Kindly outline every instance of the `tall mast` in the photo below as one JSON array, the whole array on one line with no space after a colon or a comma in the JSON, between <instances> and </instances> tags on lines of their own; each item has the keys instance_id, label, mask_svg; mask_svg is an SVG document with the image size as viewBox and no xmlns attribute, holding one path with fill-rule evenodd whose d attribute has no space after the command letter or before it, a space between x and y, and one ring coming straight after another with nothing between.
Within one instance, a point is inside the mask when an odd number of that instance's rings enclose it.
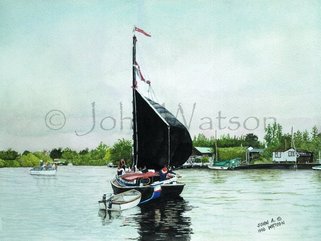
<instances>
[{"instance_id":1,"label":"tall mast","mask_svg":"<svg viewBox=\"0 0 321 241\"><path fill-rule=\"evenodd\" d=\"M167 152L168 157L168 161L167 166L170 166L170 163L171 159L170 161L171 157L171 149L170 151L171 147L170 142L171 142L170 133L170 126L168 126L167 138L168 140L168 154Z\"/></svg>"},{"instance_id":2,"label":"tall mast","mask_svg":"<svg viewBox=\"0 0 321 241\"><path fill-rule=\"evenodd\" d=\"M136 89L137 85L136 78L135 70L136 60L136 45L137 39L135 35L133 35L133 39L132 62L132 84L133 98L132 102L133 106L133 166L136 166L138 161L138 142L137 123L137 116L136 97Z\"/></svg>"},{"instance_id":3,"label":"tall mast","mask_svg":"<svg viewBox=\"0 0 321 241\"><path fill-rule=\"evenodd\" d=\"M217 130L215 130L215 157L214 161L213 159L214 163L218 161L218 156L217 141Z\"/></svg>"}]
</instances>

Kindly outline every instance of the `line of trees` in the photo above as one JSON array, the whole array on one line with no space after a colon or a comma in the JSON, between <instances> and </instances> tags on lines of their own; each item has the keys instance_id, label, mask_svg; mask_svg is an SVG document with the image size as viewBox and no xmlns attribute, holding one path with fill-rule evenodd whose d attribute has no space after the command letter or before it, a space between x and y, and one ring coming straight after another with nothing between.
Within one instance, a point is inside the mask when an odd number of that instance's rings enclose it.
<instances>
[{"instance_id":1,"label":"line of trees","mask_svg":"<svg viewBox=\"0 0 321 241\"><path fill-rule=\"evenodd\" d=\"M57 159L64 160L70 162L74 165L105 165L109 163L117 165L120 159L125 159L129 166L131 162L132 144L131 140L120 139L111 147L101 142L95 149L89 150L88 148L80 151L76 151L69 148L56 148L50 151L44 151L32 152L26 151L19 153L12 149L4 150L0 151L0 167L30 167L39 165L40 160L50 163ZM252 133L238 137L237 136L223 135L216 140L219 154L226 156L239 157L244 158L245 148L250 146L256 148L264 148L262 159L266 160L271 160L273 151L286 150L294 145L296 149L313 152L315 160L318 156L318 153L321 149L321 134L315 125L310 131L302 131L298 130L293 133L284 133L282 126L278 123L268 124L265 130L264 140L260 141L256 135ZM215 148L215 137L207 137L203 134L199 134L193 138L193 146L210 147ZM244 151L240 151L243 147ZM226 148L224 152L223 148Z\"/></svg>"},{"instance_id":2,"label":"line of trees","mask_svg":"<svg viewBox=\"0 0 321 241\"><path fill-rule=\"evenodd\" d=\"M80 151L76 151L69 148L56 148L50 151L44 151L34 152L24 151L23 153L19 153L16 151L11 149L0 151L0 167L29 167L38 166L41 160L48 163L52 163L55 159L59 159L61 161L75 165L84 165L99 166L106 165L110 163L117 165L120 159L125 159L129 165L131 160L132 144L130 140L120 139L111 147L101 142L95 149L89 150L88 148Z\"/></svg>"},{"instance_id":3,"label":"line of trees","mask_svg":"<svg viewBox=\"0 0 321 241\"><path fill-rule=\"evenodd\" d=\"M237 156L237 153L232 153L235 147L235 152L239 152L239 147L244 147L244 149L247 147L260 148L264 148L262 158L266 160L272 160L272 152L277 151L283 150L283 151L293 147L299 150L313 152L314 159L316 160L318 156L318 152L321 151L321 133L315 125L310 131L306 130L302 131L298 130L292 133L285 133L281 124L274 122L273 124L269 124L265 129L264 139L261 142L255 134L251 133L241 136L230 136L229 134L220 136L216 141L219 149L218 152L224 148L228 148L230 156ZM193 138L193 145L203 147L211 147L215 149L215 137L207 137L203 134L199 134ZM242 158L244 157L238 156Z\"/></svg>"},{"instance_id":4,"label":"line of trees","mask_svg":"<svg viewBox=\"0 0 321 241\"><path fill-rule=\"evenodd\" d=\"M265 158L266 157L271 156L273 151L286 150L292 147L298 150L312 152L315 160L318 158L318 152L321 151L321 134L316 126L312 127L311 131L306 130L302 131L298 130L292 133L283 133L283 127L278 123L272 123L274 124L269 124L265 130L265 134L264 139L266 144L266 148L263 154Z\"/></svg>"},{"instance_id":5,"label":"line of trees","mask_svg":"<svg viewBox=\"0 0 321 241\"><path fill-rule=\"evenodd\" d=\"M246 134L248 135L237 137L239 136L230 136L229 134L220 136L216 141L217 141L217 145L222 148L227 147L235 147L246 146L259 147L263 147L263 144L259 141L257 136L252 133ZM194 146L205 147L214 147L215 145L215 137L212 136L208 138L203 134L199 134L196 136L194 136L193 140L193 144Z\"/></svg>"}]
</instances>

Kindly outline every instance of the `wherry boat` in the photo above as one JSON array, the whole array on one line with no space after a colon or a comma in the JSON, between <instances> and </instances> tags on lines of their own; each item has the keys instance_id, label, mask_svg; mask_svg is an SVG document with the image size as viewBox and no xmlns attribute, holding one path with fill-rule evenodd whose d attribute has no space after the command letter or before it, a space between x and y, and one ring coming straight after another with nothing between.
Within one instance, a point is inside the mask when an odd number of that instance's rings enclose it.
<instances>
[{"instance_id":1,"label":"wherry boat","mask_svg":"<svg viewBox=\"0 0 321 241\"><path fill-rule=\"evenodd\" d=\"M133 106L133 168L141 168L150 170L144 173L140 172L127 173L123 175L115 177L111 182L112 187L115 195L133 189L140 191L142 195L141 204L162 197L174 197L180 195L184 188L184 184L177 181L177 174L167 171L172 167L178 167L184 164L191 154L192 150L192 141L189 133L185 126L174 117L169 111L159 104L150 99L143 96L137 89L136 74L144 81L150 84L150 82L143 79L140 69L136 61L136 45L137 39L135 35L133 37L133 76L132 84ZM143 30L135 28L136 31L145 33Z\"/></svg>"},{"instance_id":2,"label":"wherry boat","mask_svg":"<svg viewBox=\"0 0 321 241\"><path fill-rule=\"evenodd\" d=\"M133 189L116 195L111 195L107 200L106 195L106 194L103 195L102 200L98 201L100 210L120 211L131 208L136 206L140 203L141 197L141 193L138 191Z\"/></svg>"}]
</instances>

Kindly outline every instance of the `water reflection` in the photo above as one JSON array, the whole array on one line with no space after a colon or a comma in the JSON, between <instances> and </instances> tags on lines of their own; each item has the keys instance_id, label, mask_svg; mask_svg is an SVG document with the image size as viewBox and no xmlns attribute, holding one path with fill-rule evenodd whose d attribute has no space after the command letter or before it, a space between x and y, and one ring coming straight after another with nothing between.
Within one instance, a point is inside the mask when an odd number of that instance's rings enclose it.
<instances>
[{"instance_id":1,"label":"water reflection","mask_svg":"<svg viewBox=\"0 0 321 241\"><path fill-rule=\"evenodd\" d=\"M220 170L211 170L211 178L213 183L217 184L221 184L225 183L228 176L229 172L232 172L228 170L229 171L224 170L226 171Z\"/></svg>"},{"instance_id":2,"label":"water reflection","mask_svg":"<svg viewBox=\"0 0 321 241\"><path fill-rule=\"evenodd\" d=\"M321 171L317 171L313 170L313 172L312 170L313 174L312 178L313 176L313 181L315 181L319 183L321 182Z\"/></svg>"},{"instance_id":3,"label":"water reflection","mask_svg":"<svg viewBox=\"0 0 321 241\"><path fill-rule=\"evenodd\" d=\"M104 210L99 210L98 215L101 219L102 220L102 224L105 225L112 222L112 220L119 218L121 216L121 212L116 211Z\"/></svg>"},{"instance_id":4,"label":"water reflection","mask_svg":"<svg viewBox=\"0 0 321 241\"><path fill-rule=\"evenodd\" d=\"M192 232L191 223L191 218L185 214L192 209L183 198L179 197L178 198L169 200L161 200L157 202L147 204L140 207L141 213L136 215L134 218L138 225L138 232L139 236L138 240L144 241L147 240L189 240L192 238L190 236Z\"/></svg>"}]
</instances>

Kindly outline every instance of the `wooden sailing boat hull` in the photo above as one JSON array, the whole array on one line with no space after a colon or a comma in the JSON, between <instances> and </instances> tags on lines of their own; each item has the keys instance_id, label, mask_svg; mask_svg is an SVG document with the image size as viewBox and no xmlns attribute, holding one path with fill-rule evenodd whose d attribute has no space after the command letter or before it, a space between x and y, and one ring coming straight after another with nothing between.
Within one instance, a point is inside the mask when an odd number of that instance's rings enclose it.
<instances>
[{"instance_id":1,"label":"wooden sailing boat hull","mask_svg":"<svg viewBox=\"0 0 321 241\"><path fill-rule=\"evenodd\" d=\"M153 186L149 185L145 186L128 186L122 185L117 182L117 181L115 177L111 182L114 194L118 194L126 191L134 189L140 192L142 196L141 199L141 203L145 202L148 200L160 198L170 198L179 196L182 192L184 188L185 184L181 183L172 183L164 184L160 185L161 188L160 195L155 198L151 198L153 197L154 190Z\"/></svg>"}]
</instances>

